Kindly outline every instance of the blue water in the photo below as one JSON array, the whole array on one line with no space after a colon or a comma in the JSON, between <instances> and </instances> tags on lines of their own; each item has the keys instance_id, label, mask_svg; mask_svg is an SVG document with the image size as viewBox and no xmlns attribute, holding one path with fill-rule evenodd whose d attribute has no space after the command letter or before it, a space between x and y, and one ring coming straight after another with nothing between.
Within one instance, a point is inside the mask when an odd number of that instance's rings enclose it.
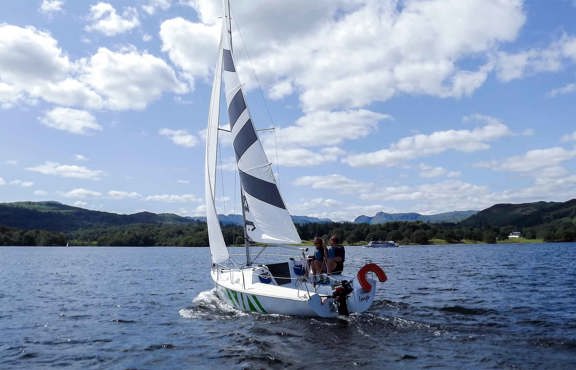
<instances>
[{"instance_id":1,"label":"blue water","mask_svg":"<svg viewBox=\"0 0 576 370\"><path fill-rule=\"evenodd\" d=\"M373 309L363 315L330 320L240 313L220 303L211 291L209 276L209 251L205 248L0 248L0 369L38 369L51 368L96 369L342 368L565 369L576 367L576 244L537 244L533 245L493 245L421 246L381 249L347 248L347 270L356 269L366 258L383 265L390 279L380 287Z\"/></svg>"}]
</instances>

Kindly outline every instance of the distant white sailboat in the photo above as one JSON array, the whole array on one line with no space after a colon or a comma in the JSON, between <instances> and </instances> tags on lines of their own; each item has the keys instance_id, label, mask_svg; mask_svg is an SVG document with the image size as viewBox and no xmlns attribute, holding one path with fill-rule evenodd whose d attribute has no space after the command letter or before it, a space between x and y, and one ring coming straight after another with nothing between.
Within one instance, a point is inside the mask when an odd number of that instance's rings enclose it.
<instances>
[{"instance_id":1,"label":"distant white sailboat","mask_svg":"<svg viewBox=\"0 0 576 370\"><path fill-rule=\"evenodd\" d=\"M376 289L376 280L385 281L386 277L382 269L374 264L367 264L353 276L331 275L320 284L315 282L308 270L307 256L295 247L294 257L270 264L260 264L250 257L249 241L265 244L299 244L301 240L277 186L273 172L250 116L236 70L232 48L232 39L229 2L224 0L225 15L222 26L218 59L213 82L206 138L205 171L205 194L208 230L212 263L211 274L218 297L241 311L277 314L326 317L335 317L340 314L359 313L368 309L374 300ZM222 83L223 81L231 132L241 187L240 192L243 211L246 251L246 260L242 262L234 261L230 256L219 224L215 202L220 105Z\"/></svg>"},{"instance_id":2,"label":"distant white sailboat","mask_svg":"<svg viewBox=\"0 0 576 370\"><path fill-rule=\"evenodd\" d=\"M369 248L393 248L401 246L396 242L394 241L371 241L364 247Z\"/></svg>"}]
</instances>

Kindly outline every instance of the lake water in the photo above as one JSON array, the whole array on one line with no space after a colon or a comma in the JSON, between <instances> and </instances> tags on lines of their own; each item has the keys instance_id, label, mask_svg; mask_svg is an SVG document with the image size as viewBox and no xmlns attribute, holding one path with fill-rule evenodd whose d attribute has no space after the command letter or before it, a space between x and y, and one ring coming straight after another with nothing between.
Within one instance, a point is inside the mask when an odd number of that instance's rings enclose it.
<instances>
[{"instance_id":1,"label":"lake water","mask_svg":"<svg viewBox=\"0 0 576 370\"><path fill-rule=\"evenodd\" d=\"M565 369L576 368L576 244L418 246L384 249L347 248L347 269L358 268L366 258L381 264L390 279L380 286L375 303L370 311L359 316L330 320L240 313L220 303L212 293L209 275L209 252L207 248L0 248L0 369L38 369L51 368L96 369L344 368Z\"/></svg>"}]
</instances>

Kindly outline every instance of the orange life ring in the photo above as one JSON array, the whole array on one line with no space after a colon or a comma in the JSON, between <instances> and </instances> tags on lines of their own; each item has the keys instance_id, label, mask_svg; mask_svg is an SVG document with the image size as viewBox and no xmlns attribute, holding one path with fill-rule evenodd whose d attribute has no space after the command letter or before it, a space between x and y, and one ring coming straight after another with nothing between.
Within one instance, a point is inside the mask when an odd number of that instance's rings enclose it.
<instances>
[{"instance_id":1,"label":"orange life ring","mask_svg":"<svg viewBox=\"0 0 576 370\"><path fill-rule=\"evenodd\" d=\"M388 279L384 271L376 263L370 263L365 265L358 271L357 276L359 282L362 288L365 292L369 292L373 286L367 281L366 275L367 277L368 272L372 272L376 274L380 282L384 282Z\"/></svg>"}]
</instances>

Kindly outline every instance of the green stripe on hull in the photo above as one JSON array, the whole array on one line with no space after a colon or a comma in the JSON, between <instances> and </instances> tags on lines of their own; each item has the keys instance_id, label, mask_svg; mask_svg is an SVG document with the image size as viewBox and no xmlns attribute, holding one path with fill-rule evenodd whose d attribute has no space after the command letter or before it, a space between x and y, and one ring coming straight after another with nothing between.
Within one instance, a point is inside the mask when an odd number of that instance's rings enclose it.
<instances>
[{"instance_id":1,"label":"green stripe on hull","mask_svg":"<svg viewBox=\"0 0 576 370\"><path fill-rule=\"evenodd\" d=\"M258 311L254 305L253 304L250 298L251 298L248 294L247 299L247 300L250 310L250 312L258 312Z\"/></svg>"},{"instance_id":2,"label":"green stripe on hull","mask_svg":"<svg viewBox=\"0 0 576 370\"><path fill-rule=\"evenodd\" d=\"M267 313L266 311L261 304L256 296L253 296L254 301L260 310L261 313Z\"/></svg>"},{"instance_id":3,"label":"green stripe on hull","mask_svg":"<svg viewBox=\"0 0 576 370\"><path fill-rule=\"evenodd\" d=\"M235 307L237 306L231 291L227 289L224 289L225 292L229 299L229 301L233 307Z\"/></svg>"},{"instance_id":4,"label":"green stripe on hull","mask_svg":"<svg viewBox=\"0 0 576 370\"><path fill-rule=\"evenodd\" d=\"M235 290L224 288L222 288L231 305L237 309L247 312L267 313L267 312L259 301L257 296L252 295L235 291Z\"/></svg>"}]
</instances>

